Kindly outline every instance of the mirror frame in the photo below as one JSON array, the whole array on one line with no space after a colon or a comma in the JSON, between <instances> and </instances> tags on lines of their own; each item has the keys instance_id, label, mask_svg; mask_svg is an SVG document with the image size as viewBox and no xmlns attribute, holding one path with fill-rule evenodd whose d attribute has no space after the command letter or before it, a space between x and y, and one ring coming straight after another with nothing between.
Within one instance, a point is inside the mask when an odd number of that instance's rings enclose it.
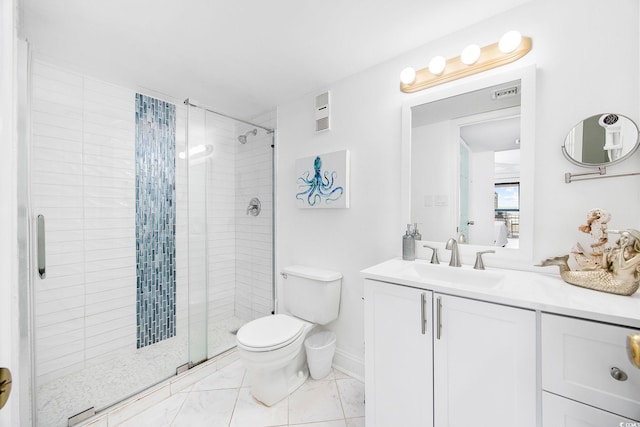
<instances>
[{"instance_id":1,"label":"mirror frame","mask_svg":"<svg viewBox=\"0 0 640 427\"><path fill-rule=\"evenodd\" d=\"M411 223L411 201L412 187L411 178L412 174L411 167L412 108L419 105L445 99L450 97L516 80L521 80L521 165L520 234L521 238L519 248L515 249L465 244L458 247L464 255L465 246L477 250L492 249L496 251L491 263L500 266L511 266L515 263L529 264L533 261L534 233L534 188L536 85L536 65L529 65L524 67L485 76L478 76L472 80L454 82L449 85L434 89L405 101L402 108L401 196L402 206L401 213L404 224ZM428 242L428 236L424 236L424 240ZM458 202L456 199L455 203L456 211ZM440 245L445 242L433 242Z\"/></svg>"}]
</instances>

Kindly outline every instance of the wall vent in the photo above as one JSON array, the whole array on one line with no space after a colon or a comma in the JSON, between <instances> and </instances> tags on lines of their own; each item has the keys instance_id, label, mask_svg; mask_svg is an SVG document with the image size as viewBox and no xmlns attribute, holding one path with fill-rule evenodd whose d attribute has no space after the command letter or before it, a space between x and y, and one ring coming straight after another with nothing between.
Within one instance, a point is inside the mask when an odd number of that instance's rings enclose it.
<instances>
[{"instance_id":1,"label":"wall vent","mask_svg":"<svg viewBox=\"0 0 640 427\"><path fill-rule=\"evenodd\" d=\"M495 100L501 99L509 97L516 96L519 94L519 86L512 86L514 87L510 87L497 89L491 92L491 97L494 101Z\"/></svg>"},{"instance_id":2,"label":"wall vent","mask_svg":"<svg viewBox=\"0 0 640 427\"><path fill-rule=\"evenodd\" d=\"M330 130L330 92L328 91L318 95L315 99L315 131L320 132Z\"/></svg>"}]
</instances>

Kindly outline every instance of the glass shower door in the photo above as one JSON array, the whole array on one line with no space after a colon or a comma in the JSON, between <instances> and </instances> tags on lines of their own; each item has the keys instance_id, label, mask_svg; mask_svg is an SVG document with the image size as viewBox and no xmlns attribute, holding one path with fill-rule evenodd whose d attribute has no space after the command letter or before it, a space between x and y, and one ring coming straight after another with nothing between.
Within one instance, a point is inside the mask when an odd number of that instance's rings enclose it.
<instances>
[{"instance_id":1,"label":"glass shower door","mask_svg":"<svg viewBox=\"0 0 640 427\"><path fill-rule=\"evenodd\" d=\"M29 193L34 265L32 281L35 404L37 426L67 426L145 389L175 374L177 367L188 363L188 259L186 163L175 155L184 150L186 115L183 107L76 74L40 61L33 61L32 66L31 126L29 156Z\"/></svg>"}]
</instances>

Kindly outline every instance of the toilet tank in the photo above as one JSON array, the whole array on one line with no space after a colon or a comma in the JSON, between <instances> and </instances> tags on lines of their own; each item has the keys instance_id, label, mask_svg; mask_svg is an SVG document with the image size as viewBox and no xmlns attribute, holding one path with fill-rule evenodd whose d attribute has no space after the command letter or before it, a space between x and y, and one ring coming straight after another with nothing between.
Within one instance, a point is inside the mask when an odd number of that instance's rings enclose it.
<instances>
[{"instance_id":1,"label":"toilet tank","mask_svg":"<svg viewBox=\"0 0 640 427\"><path fill-rule=\"evenodd\" d=\"M299 318L318 324L324 325L338 318L342 276L340 272L305 266L292 266L282 269L284 306L287 312Z\"/></svg>"}]
</instances>

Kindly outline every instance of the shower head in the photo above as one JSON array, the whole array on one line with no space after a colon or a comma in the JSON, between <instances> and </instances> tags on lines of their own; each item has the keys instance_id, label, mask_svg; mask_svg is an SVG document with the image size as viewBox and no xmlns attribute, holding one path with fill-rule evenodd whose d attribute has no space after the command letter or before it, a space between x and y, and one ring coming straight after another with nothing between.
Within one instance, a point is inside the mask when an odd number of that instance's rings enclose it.
<instances>
[{"instance_id":1,"label":"shower head","mask_svg":"<svg viewBox=\"0 0 640 427\"><path fill-rule=\"evenodd\" d=\"M243 144L246 144L247 140L247 137L251 134L255 136L256 134L257 136L257 130L255 127L254 129L249 131L242 135L238 136L238 141Z\"/></svg>"}]
</instances>

